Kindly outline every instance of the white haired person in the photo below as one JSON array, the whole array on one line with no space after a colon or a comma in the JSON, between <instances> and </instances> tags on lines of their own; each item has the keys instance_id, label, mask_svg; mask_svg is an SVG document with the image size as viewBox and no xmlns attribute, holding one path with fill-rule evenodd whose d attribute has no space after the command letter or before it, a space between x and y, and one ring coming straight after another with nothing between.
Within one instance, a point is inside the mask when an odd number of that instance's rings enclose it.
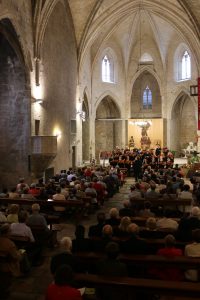
<instances>
[{"instance_id":1,"label":"white haired person","mask_svg":"<svg viewBox=\"0 0 200 300\"><path fill-rule=\"evenodd\" d=\"M56 254L52 257L50 265L50 269L52 274L55 275L57 268L63 265L69 265L72 269L74 271L78 271L78 265L76 259L73 255L71 251L72 251L72 241L70 237L63 237L60 242L60 248L57 254Z\"/></svg>"}]
</instances>

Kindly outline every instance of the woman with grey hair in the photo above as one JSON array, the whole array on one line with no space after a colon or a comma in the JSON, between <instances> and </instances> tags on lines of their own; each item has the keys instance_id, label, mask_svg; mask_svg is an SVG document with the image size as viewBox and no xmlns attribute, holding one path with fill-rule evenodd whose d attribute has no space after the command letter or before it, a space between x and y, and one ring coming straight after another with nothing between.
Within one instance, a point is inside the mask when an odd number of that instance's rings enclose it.
<instances>
[{"instance_id":1,"label":"woman with grey hair","mask_svg":"<svg viewBox=\"0 0 200 300\"><path fill-rule=\"evenodd\" d=\"M73 255L71 251L72 249L72 241L70 237L63 237L60 242L60 248L57 254L54 255L51 260L50 267L51 273L54 275L58 267L62 266L63 265L69 265L72 269L74 271L79 271L78 268L77 260L76 259Z\"/></svg>"}]
</instances>

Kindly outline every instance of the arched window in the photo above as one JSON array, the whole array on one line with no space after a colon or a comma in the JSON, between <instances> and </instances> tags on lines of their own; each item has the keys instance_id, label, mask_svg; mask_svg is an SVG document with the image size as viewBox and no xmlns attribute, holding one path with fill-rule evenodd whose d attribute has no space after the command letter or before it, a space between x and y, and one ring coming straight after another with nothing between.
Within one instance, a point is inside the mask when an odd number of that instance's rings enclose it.
<instances>
[{"instance_id":1,"label":"arched window","mask_svg":"<svg viewBox=\"0 0 200 300\"><path fill-rule=\"evenodd\" d=\"M143 109L152 109L152 93L148 86L147 86L144 91L143 94Z\"/></svg>"},{"instance_id":2,"label":"arched window","mask_svg":"<svg viewBox=\"0 0 200 300\"><path fill-rule=\"evenodd\" d=\"M181 79L183 80L192 78L191 77L191 59L189 53L186 51L185 51L182 57L182 61L181 65L182 71L181 76L182 74Z\"/></svg>"},{"instance_id":3,"label":"arched window","mask_svg":"<svg viewBox=\"0 0 200 300\"><path fill-rule=\"evenodd\" d=\"M113 60L108 58L108 57L109 56L105 55L102 61L102 81L104 82L113 83L114 81L114 67Z\"/></svg>"}]
</instances>

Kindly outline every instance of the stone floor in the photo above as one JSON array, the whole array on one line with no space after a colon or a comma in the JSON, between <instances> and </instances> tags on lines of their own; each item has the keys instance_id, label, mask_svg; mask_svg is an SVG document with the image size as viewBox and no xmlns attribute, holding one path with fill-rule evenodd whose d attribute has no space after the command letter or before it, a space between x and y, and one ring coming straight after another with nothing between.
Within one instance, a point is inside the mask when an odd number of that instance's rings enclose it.
<instances>
[{"instance_id":1,"label":"stone floor","mask_svg":"<svg viewBox=\"0 0 200 300\"><path fill-rule=\"evenodd\" d=\"M15 279L12 285L11 292L9 300L43 300L44 298L45 291L48 285L52 281L52 277L49 268L50 264L50 260L53 254L56 253L56 249L52 250L46 249L44 253L44 258L45 256L44 263L39 267L34 267L31 271L30 275L25 278L19 278ZM107 215L111 207L116 207L120 208L123 206L122 203L128 196L129 190L130 185L133 183L133 179L128 178L124 186L120 188L120 192L116 194L112 198L105 202L104 207L101 208ZM74 232L75 226L72 219L70 221L63 225L62 231L58 233L58 240L64 236L70 236L72 239L74 236ZM90 217L82 220L81 224L85 226L87 234L90 225L96 223L96 214L88 216Z\"/></svg>"}]
</instances>

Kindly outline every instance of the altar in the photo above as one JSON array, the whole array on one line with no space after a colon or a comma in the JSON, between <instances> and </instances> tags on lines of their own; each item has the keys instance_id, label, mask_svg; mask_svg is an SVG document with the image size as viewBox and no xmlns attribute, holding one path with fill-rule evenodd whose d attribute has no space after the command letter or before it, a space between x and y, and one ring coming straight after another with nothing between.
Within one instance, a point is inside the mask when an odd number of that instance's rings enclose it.
<instances>
[{"instance_id":1,"label":"altar","mask_svg":"<svg viewBox=\"0 0 200 300\"><path fill-rule=\"evenodd\" d=\"M155 119L147 119L143 120L139 119L129 119L128 126L128 142L133 136L135 148L150 149L156 149L159 144L162 149L164 142L164 130L163 119L161 118L157 118ZM146 122L147 126L145 126L141 124L145 122Z\"/></svg>"}]
</instances>

